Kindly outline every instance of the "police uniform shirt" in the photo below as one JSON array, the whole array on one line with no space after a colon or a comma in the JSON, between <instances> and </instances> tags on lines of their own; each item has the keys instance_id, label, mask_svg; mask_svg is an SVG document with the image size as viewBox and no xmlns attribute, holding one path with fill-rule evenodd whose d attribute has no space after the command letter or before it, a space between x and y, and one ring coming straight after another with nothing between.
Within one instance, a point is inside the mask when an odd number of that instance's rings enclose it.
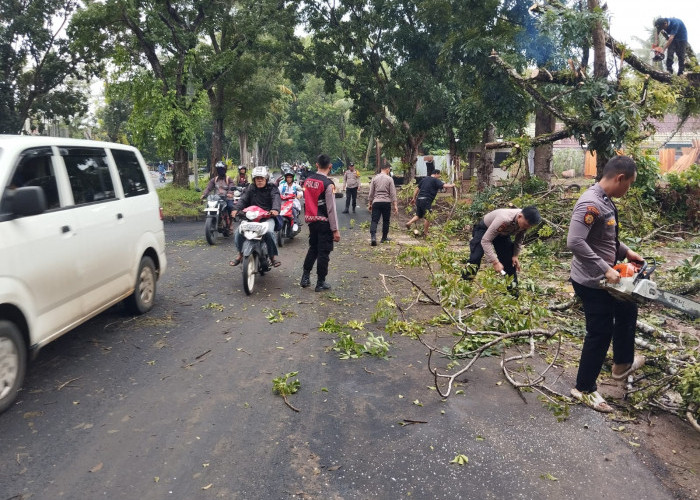
<instances>
[{"instance_id":1,"label":"police uniform shirt","mask_svg":"<svg viewBox=\"0 0 700 500\"><path fill-rule=\"evenodd\" d=\"M486 214L483 219L487 229L482 238L481 243L486 259L491 263L498 262L498 258L492 242L497 236L506 236L515 235L514 243L513 256L518 256L522 247L522 242L524 238L525 230L521 230L517 221L517 216L521 213L522 209L497 209Z\"/></svg>"},{"instance_id":2,"label":"police uniform shirt","mask_svg":"<svg viewBox=\"0 0 700 500\"><path fill-rule=\"evenodd\" d=\"M598 288L600 280L604 278L605 273L614 265L616 260L624 259L629 249L626 245L620 243L618 248L616 209L612 201L605 193L600 185L596 183L581 195L574 208L569 228L567 240L567 247L572 251L574 256L571 266L571 279L577 283L592 288Z\"/></svg>"}]
</instances>

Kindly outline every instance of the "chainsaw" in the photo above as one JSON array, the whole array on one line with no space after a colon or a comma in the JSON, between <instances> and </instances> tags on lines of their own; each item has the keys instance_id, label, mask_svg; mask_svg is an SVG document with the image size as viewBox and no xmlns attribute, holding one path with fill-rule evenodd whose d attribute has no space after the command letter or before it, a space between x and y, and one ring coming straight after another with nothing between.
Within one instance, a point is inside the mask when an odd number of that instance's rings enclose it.
<instances>
[{"instance_id":1,"label":"chainsaw","mask_svg":"<svg viewBox=\"0 0 700 500\"><path fill-rule=\"evenodd\" d=\"M651 276L656 268L656 261L652 258L647 258L642 262L631 262L618 264L613 267L620 275L620 282L615 284L608 283L605 279L601 281L601 285L614 296L626 300L640 302L647 300L659 302L696 318L700 316L700 304L685 297L659 289L655 282L651 280Z\"/></svg>"}]
</instances>

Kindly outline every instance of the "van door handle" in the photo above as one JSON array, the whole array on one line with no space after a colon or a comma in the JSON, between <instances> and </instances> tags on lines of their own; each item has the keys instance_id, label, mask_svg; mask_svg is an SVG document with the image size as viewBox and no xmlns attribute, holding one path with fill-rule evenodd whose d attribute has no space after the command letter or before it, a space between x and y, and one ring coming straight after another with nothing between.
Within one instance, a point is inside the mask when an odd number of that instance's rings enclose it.
<instances>
[{"instance_id":1,"label":"van door handle","mask_svg":"<svg viewBox=\"0 0 700 500\"><path fill-rule=\"evenodd\" d=\"M119 220L123 219L123 215L122 213L118 213L117 215L117 219Z\"/></svg>"},{"instance_id":2,"label":"van door handle","mask_svg":"<svg viewBox=\"0 0 700 500\"><path fill-rule=\"evenodd\" d=\"M70 227L66 225L64 227L63 225L61 229L62 233L66 233L70 232Z\"/></svg>"}]
</instances>

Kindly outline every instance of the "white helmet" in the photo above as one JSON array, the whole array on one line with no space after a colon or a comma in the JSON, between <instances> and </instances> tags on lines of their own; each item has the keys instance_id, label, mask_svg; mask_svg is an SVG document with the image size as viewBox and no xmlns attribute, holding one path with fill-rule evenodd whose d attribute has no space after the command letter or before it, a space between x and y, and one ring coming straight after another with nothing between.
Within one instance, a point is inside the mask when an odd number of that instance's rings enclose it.
<instances>
[{"instance_id":1,"label":"white helmet","mask_svg":"<svg viewBox=\"0 0 700 500\"><path fill-rule=\"evenodd\" d=\"M268 171L267 167L263 166L257 166L259 167L255 167L252 171L252 178L254 179L257 177L261 177L267 179L268 179Z\"/></svg>"}]
</instances>

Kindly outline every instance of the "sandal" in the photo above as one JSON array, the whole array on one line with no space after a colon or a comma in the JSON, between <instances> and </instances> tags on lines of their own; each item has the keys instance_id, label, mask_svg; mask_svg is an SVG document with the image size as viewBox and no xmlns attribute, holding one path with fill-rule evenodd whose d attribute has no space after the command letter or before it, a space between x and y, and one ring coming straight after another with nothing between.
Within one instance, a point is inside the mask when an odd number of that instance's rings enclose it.
<instances>
[{"instance_id":1,"label":"sandal","mask_svg":"<svg viewBox=\"0 0 700 500\"><path fill-rule=\"evenodd\" d=\"M598 412L605 413L612 413L614 410L597 391L589 393L585 393L573 388L571 390L571 394L574 398Z\"/></svg>"},{"instance_id":2,"label":"sandal","mask_svg":"<svg viewBox=\"0 0 700 500\"><path fill-rule=\"evenodd\" d=\"M278 260L272 260L271 258L271 266L274 267L279 267L281 264L282 263Z\"/></svg>"},{"instance_id":3,"label":"sandal","mask_svg":"<svg viewBox=\"0 0 700 500\"><path fill-rule=\"evenodd\" d=\"M614 363L611 372L611 376L614 380L619 381L625 380L629 375L643 366L644 366L646 359L643 355L635 355L632 363L627 370L620 374L616 374L615 371L616 366Z\"/></svg>"},{"instance_id":4,"label":"sandal","mask_svg":"<svg viewBox=\"0 0 700 500\"><path fill-rule=\"evenodd\" d=\"M242 261L242 257L237 257L235 260L229 261L229 265L234 267L239 265Z\"/></svg>"}]
</instances>

